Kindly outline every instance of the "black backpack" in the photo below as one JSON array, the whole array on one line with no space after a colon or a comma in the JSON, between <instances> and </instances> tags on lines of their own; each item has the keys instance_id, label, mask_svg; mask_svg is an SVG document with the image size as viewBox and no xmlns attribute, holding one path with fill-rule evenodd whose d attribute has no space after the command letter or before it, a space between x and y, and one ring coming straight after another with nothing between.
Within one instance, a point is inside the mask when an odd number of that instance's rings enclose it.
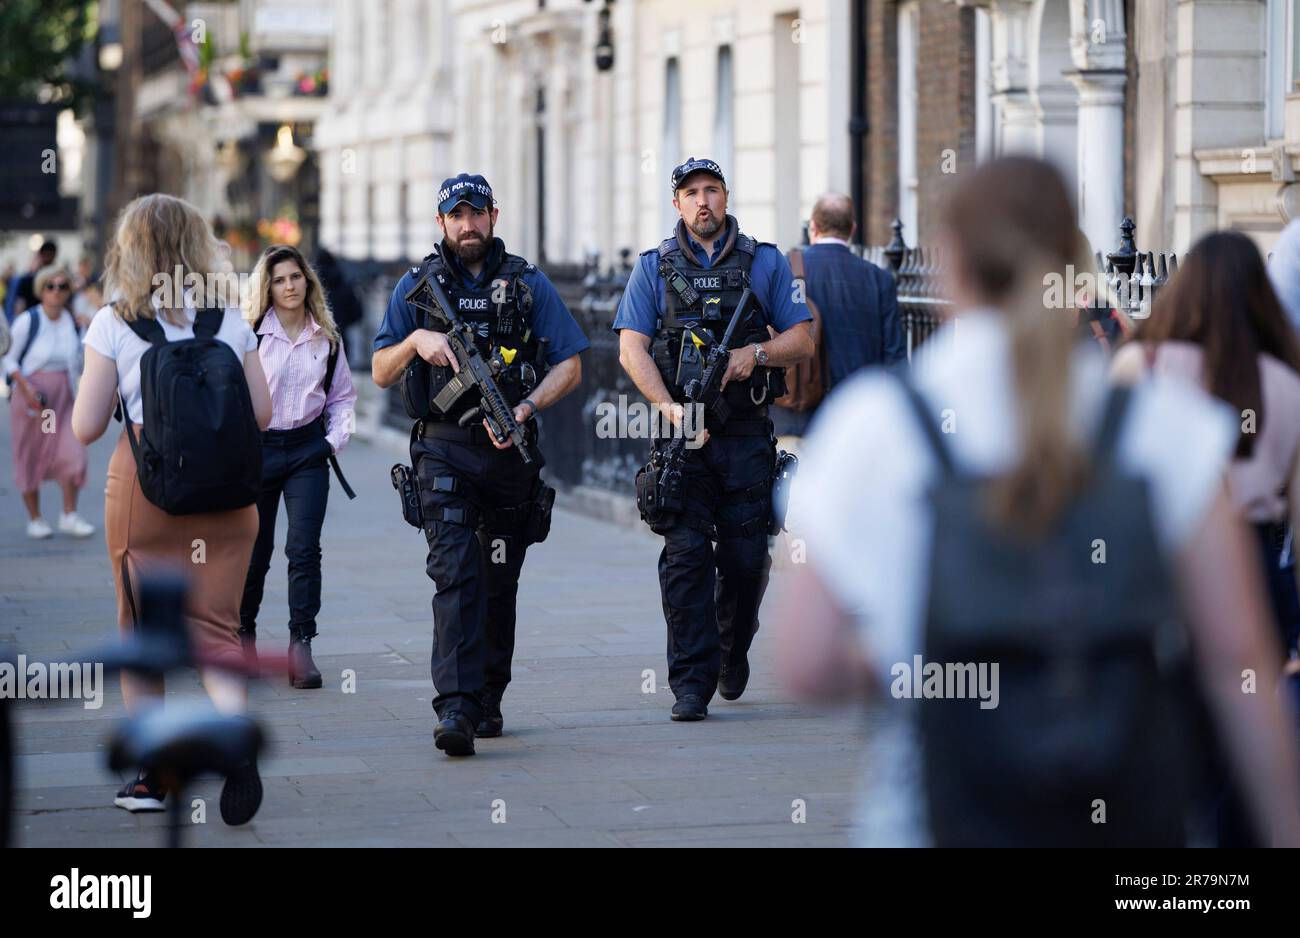
<instances>
[{"instance_id":1,"label":"black backpack","mask_svg":"<svg viewBox=\"0 0 1300 938\"><path fill-rule=\"evenodd\" d=\"M925 798L933 841L942 846L1120 846L1184 845L1203 796L1208 762L1206 712L1193 684L1189 648L1170 571L1163 560L1152 520L1153 504L1146 480L1118 469L1114 447L1129 398L1127 387L1111 391L1095 444L1089 484L1041 541L1030 543L997 526L985 507L986 482L956 469L935 416L906 377L898 376L942 471L930 495L935 521L923 659L953 674L949 697L918 701ZM998 706L985 709L970 692L960 700L960 664L997 664Z\"/></svg>"},{"instance_id":2,"label":"black backpack","mask_svg":"<svg viewBox=\"0 0 1300 938\"><path fill-rule=\"evenodd\" d=\"M179 515L232 510L254 504L259 494L262 468L260 434L241 360L230 346L216 338L225 314L221 309L203 309L196 314L193 338L169 342L156 319L140 317L126 324L151 346L140 359L143 429L138 442L123 402L119 409L135 459L142 491L148 500L170 514Z\"/></svg>"}]
</instances>

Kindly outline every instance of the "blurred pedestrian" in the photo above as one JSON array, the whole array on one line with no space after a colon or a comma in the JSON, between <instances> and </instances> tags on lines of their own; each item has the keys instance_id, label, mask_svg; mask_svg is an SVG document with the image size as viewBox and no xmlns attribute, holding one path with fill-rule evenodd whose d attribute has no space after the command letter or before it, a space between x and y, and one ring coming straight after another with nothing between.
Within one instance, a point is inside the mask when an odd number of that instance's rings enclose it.
<instances>
[{"instance_id":1,"label":"blurred pedestrian","mask_svg":"<svg viewBox=\"0 0 1300 938\"><path fill-rule=\"evenodd\" d=\"M344 357L350 359L348 333L353 325L362 321L364 317L363 307L354 287L334 255L322 245L316 252L315 268L328 306L332 313L341 340Z\"/></svg>"},{"instance_id":2,"label":"blurred pedestrian","mask_svg":"<svg viewBox=\"0 0 1300 938\"><path fill-rule=\"evenodd\" d=\"M1294 653L1300 633L1300 607L1294 569L1282 569L1281 550L1288 513L1294 526L1300 515L1300 457L1300 342L1275 294L1255 243L1242 233L1224 231L1208 235L1192 248L1179 272L1159 294L1149 319L1139 325L1135 338L1116 353L1111 374L1123 380L1133 380L1145 372L1175 376L1201 385L1206 391L1229 404L1240 416L1240 429L1228 478L1231 499L1244 520L1254 527L1269 589L1285 649Z\"/></svg>"},{"instance_id":3,"label":"blurred pedestrian","mask_svg":"<svg viewBox=\"0 0 1300 938\"><path fill-rule=\"evenodd\" d=\"M10 405L15 481L28 513L27 535L34 539L48 539L54 532L40 513L39 487L43 481L56 481L62 489L63 511L57 524L60 532L76 537L88 537L96 529L77 514L78 495L85 482L88 453L72 432L74 385L80 362L80 335L67 305L71 282L66 269L52 265L37 272L32 282L41 301L18 317L12 326L12 343L2 367L11 386Z\"/></svg>"},{"instance_id":4,"label":"blurred pedestrian","mask_svg":"<svg viewBox=\"0 0 1300 938\"><path fill-rule=\"evenodd\" d=\"M28 270L13 281L12 296L6 296L5 306L7 318L11 323L26 310L36 305L41 300L34 288L35 273L54 264L57 258L58 246L54 241L45 241L34 255Z\"/></svg>"},{"instance_id":5,"label":"blurred pedestrian","mask_svg":"<svg viewBox=\"0 0 1300 938\"><path fill-rule=\"evenodd\" d=\"M1259 826L1278 844L1300 844L1300 794L1295 749L1275 693L1276 655L1252 548L1221 482L1237 434L1234 416L1192 385L1159 377L1132 389L1108 390L1105 358L1094 343L1078 343L1070 310L1045 310L1042 286L1050 272L1087 269L1069 195L1058 172L1038 159L1002 158L979 167L956 189L944 215L949 294L961 319L961 341L928 342L914 355L912 377L869 373L849 383L828 403L807 446L795 508L807 533L808 559L787 591L778 633L778 658L788 684L806 699L835 699L867 691L879 712L870 744L863 840L873 844L1179 844L1207 803L1189 684L1195 673ZM1242 694L1242 673L1258 674L1258 694Z\"/></svg>"},{"instance_id":6,"label":"blurred pedestrian","mask_svg":"<svg viewBox=\"0 0 1300 938\"><path fill-rule=\"evenodd\" d=\"M320 688L322 680L311 654L321 602L321 533L328 499L330 463L339 472L335 456L347 443L353 426L356 392L338 330L316 273L296 248L279 244L266 249L252 272L243 316L255 333L272 400L271 426L262 434L263 460L262 492L258 500L259 530L243 591L240 634L246 650L255 656L256 621L274 548L276 517L280 500L284 499L288 528L285 550L288 560L289 612L289 680L297 688Z\"/></svg>"},{"instance_id":7,"label":"blurred pedestrian","mask_svg":"<svg viewBox=\"0 0 1300 938\"><path fill-rule=\"evenodd\" d=\"M853 201L847 195L827 192L816 200L808 226L810 247L793 250L788 254L795 277L802 277L810 310L817 310L818 353L814 358L786 369L790 394L777 400L773 420L778 435L801 435L822 397L859 369L872 365L891 365L906 359L907 349L899 315L896 284L891 273L853 253L848 244L856 230ZM813 387L804 388L806 374Z\"/></svg>"},{"instance_id":8,"label":"blurred pedestrian","mask_svg":"<svg viewBox=\"0 0 1300 938\"><path fill-rule=\"evenodd\" d=\"M1295 219L1286 226L1275 245L1268 261L1268 273L1275 291L1293 329L1300 330L1300 219Z\"/></svg>"},{"instance_id":9,"label":"blurred pedestrian","mask_svg":"<svg viewBox=\"0 0 1300 938\"><path fill-rule=\"evenodd\" d=\"M118 402L126 421L109 464L105 505L106 540L117 592L119 628L128 636L136 630L137 586L152 569L179 568L188 571L186 620L201 663L200 674L213 704L223 713L241 713L246 707L238 604L258 528L257 509L251 502L239 508L171 514L145 495L133 448L148 441L142 386L142 358L197 335L229 346L241 367L257 428L265 429L271 418L270 397L253 334L237 309L195 309L204 299L190 290L164 304L166 290L158 288L156 272L178 272L183 278L176 288L196 277L203 283L215 270L217 245L207 222L191 204L167 195L153 194L137 198L123 209L106 261L105 278L113 302L98 311L85 337L86 363L74 419L75 434L87 445L103 435ZM222 790L221 814L228 824L246 823L259 807L263 790L256 766L250 763L230 774ZM158 776L142 771L117 796L114 803L132 812L162 810L166 792ZM163 681L122 673L122 693L129 713L162 700ZM209 390L191 387L198 400L222 391L240 397L241 388L220 384ZM211 477L211 464L187 470L207 473L208 491L225 482ZM240 422L236 404L230 406L221 429ZM156 430L152 438L169 445Z\"/></svg>"}]
</instances>

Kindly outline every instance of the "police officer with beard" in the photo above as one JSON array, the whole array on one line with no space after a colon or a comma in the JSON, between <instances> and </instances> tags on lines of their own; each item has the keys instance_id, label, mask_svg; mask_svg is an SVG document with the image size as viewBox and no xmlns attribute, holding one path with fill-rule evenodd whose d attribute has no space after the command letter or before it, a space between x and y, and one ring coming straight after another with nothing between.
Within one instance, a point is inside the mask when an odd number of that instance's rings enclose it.
<instances>
[{"instance_id":1,"label":"police officer with beard","mask_svg":"<svg viewBox=\"0 0 1300 938\"><path fill-rule=\"evenodd\" d=\"M724 424L708 412L702 433L687 447L683 475L683 508L652 519L652 529L665 538L658 568L668 635L669 682L676 699L670 718L677 721L704 720L715 687L727 701L741 697L749 677L748 651L758 627L757 613L768 581L771 496L776 450L767 403L784 392L782 369L814 354L810 313L779 248L744 235L727 209L728 190L720 167L712 160L690 158L674 170L670 180L679 217L673 236L640 257L622 298L613 327L620 335L620 363L644 396L668 415L681 433L685 428L683 367L721 338L745 288L752 289L758 305L733 338L722 389L732 412Z\"/></svg>"},{"instance_id":2,"label":"police officer with beard","mask_svg":"<svg viewBox=\"0 0 1300 938\"><path fill-rule=\"evenodd\" d=\"M383 389L401 380L404 404L413 420L411 455L418 492L418 517L429 546L426 571L435 584L433 607L435 635L431 663L438 720L434 733L436 747L449 755L473 755L475 738L502 734L501 700L509 680L515 637L517 588L526 549L547 535L554 491L540 482L537 465L527 466L511 442L497 443L487 425L466 414L482 402L472 387L444 414L432 402L460 369L447 335L447 325L407 298L425 275L435 278L463 320L473 328L481 355L500 369L499 385L532 447L537 442L535 416L581 383L580 353L590 345L545 273L509 252L493 230L499 213L483 176L462 174L444 181L440 189L437 221L445 236L440 246L399 280L374 343L373 379Z\"/></svg>"}]
</instances>

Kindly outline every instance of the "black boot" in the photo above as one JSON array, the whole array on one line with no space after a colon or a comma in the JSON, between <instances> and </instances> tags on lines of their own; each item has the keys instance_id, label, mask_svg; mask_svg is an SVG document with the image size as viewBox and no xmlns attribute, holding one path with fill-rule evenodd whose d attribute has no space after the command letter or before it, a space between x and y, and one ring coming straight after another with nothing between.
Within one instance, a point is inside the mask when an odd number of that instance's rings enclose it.
<instances>
[{"instance_id":1,"label":"black boot","mask_svg":"<svg viewBox=\"0 0 1300 938\"><path fill-rule=\"evenodd\" d=\"M435 725L434 736L436 748L443 751L449 756L475 755L474 740L475 735L474 726L466 716L458 711L450 711Z\"/></svg>"},{"instance_id":2,"label":"black boot","mask_svg":"<svg viewBox=\"0 0 1300 938\"><path fill-rule=\"evenodd\" d=\"M288 651L290 683L293 687L303 689L313 689L322 687L322 677L313 660L310 645L313 636L292 636Z\"/></svg>"},{"instance_id":3,"label":"black boot","mask_svg":"<svg viewBox=\"0 0 1300 938\"><path fill-rule=\"evenodd\" d=\"M481 719L476 729L476 736L483 738L490 738L499 737L503 730L503 719L500 705L501 699L500 695L489 692L484 695L482 706L483 710Z\"/></svg>"},{"instance_id":4,"label":"black boot","mask_svg":"<svg viewBox=\"0 0 1300 938\"><path fill-rule=\"evenodd\" d=\"M744 659L740 665L729 667L725 664L721 667L718 685L718 690L723 699L729 701L736 700L743 694L750 676L750 669L748 660Z\"/></svg>"}]
</instances>

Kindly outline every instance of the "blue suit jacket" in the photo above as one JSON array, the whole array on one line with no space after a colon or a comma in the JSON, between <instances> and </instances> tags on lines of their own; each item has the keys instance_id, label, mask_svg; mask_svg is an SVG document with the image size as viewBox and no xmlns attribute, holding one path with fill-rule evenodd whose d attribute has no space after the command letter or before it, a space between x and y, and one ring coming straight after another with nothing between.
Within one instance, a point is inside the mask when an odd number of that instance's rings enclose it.
<instances>
[{"instance_id":1,"label":"blue suit jacket","mask_svg":"<svg viewBox=\"0 0 1300 938\"><path fill-rule=\"evenodd\" d=\"M906 348L898 310L896 286L890 272L855 256L845 245L821 243L802 248L808 297L817 306L822 318L826 356L826 379L828 392L854 372L868 365L889 365L906 358Z\"/></svg>"}]
</instances>

